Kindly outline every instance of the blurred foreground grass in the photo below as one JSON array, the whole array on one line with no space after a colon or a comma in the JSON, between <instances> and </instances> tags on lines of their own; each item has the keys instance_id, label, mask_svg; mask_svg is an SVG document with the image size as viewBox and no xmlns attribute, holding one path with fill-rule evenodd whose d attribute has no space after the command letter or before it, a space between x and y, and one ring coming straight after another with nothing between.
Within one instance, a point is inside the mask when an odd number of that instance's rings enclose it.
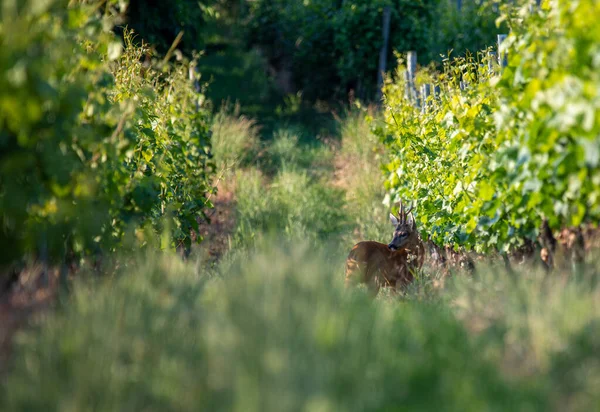
<instances>
[{"instance_id":1,"label":"blurred foreground grass","mask_svg":"<svg viewBox=\"0 0 600 412\"><path fill-rule=\"evenodd\" d=\"M0 410L5 411L190 411L194 410L227 411L572 411L598 410L600 403L600 267L592 258L580 276L557 273L547 275L532 268L519 268L515 276L506 275L503 268L479 266L476 275L445 277L431 268L423 271L402 297L384 293L372 302L363 289L343 289L344 257L354 241L365 238L386 241L389 230L377 166L378 147L361 115L351 115L342 123L340 148L303 144L293 129L275 131L272 145L260 148L252 120L228 115L217 117L216 156L219 165L237 164L226 179L235 194L235 227L228 252L213 266L199 256L185 263L177 256L152 250L135 256L123 256L114 274L100 279L82 274L59 309L34 327L19 334L11 371L0 384ZM265 153L248 159L247 153Z\"/></svg>"},{"instance_id":2,"label":"blurred foreground grass","mask_svg":"<svg viewBox=\"0 0 600 412\"><path fill-rule=\"evenodd\" d=\"M200 261L184 263L175 255L145 254L131 260L111 279L99 285L93 281L77 283L68 305L45 321L43 327L19 336L19 348L12 374L8 376L0 394L0 410L118 411L123 410L349 411L416 410L481 411L496 410L595 410L600 400L597 389L600 376L600 292L591 277L548 280L534 270L522 270L517 281L493 268L482 268L477 278L458 276L432 288L433 275L423 275L406 297L383 296L372 302L363 289L346 291L342 286L344 256L317 243L264 238L246 250L232 251L211 271Z\"/></svg>"},{"instance_id":3,"label":"blurred foreground grass","mask_svg":"<svg viewBox=\"0 0 600 412\"><path fill-rule=\"evenodd\" d=\"M241 411L322 410L431 410L442 405L444 410L502 410L543 405L539 390L543 382L531 384L506 380L493 363L487 360L481 343L471 337L444 300L400 301L390 298L372 302L362 290L347 292L342 287L343 257L300 241L264 240L246 251L232 252L210 273L200 264L182 263L176 256L151 254L138 257L109 281L97 286L94 282L77 284L68 307L46 321L43 328L20 337L15 370L8 378L1 399L2 410L237 410Z\"/></svg>"}]
</instances>

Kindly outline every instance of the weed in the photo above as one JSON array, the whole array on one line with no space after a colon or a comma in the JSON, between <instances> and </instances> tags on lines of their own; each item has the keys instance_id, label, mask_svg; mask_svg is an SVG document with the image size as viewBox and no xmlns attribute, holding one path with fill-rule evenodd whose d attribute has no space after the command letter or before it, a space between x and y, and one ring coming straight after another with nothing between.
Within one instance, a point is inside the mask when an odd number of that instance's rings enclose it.
<instances>
[{"instance_id":1,"label":"weed","mask_svg":"<svg viewBox=\"0 0 600 412\"><path fill-rule=\"evenodd\" d=\"M228 105L223 105L221 109L214 117L212 128L212 148L218 170L228 169L245 165L251 163L255 158L259 149L258 128L255 120L240 115L238 104L233 109Z\"/></svg>"}]
</instances>

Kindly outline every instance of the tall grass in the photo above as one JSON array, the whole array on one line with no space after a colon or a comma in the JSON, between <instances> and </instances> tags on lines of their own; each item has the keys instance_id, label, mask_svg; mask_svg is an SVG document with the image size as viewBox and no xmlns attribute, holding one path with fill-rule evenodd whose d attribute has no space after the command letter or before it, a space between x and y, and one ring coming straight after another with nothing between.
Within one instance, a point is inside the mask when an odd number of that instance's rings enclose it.
<instances>
[{"instance_id":1,"label":"tall grass","mask_svg":"<svg viewBox=\"0 0 600 412\"><path fill-rule=\"evenodd\" d=\"M175 256L150 254L140 258L115 279L100 286L78 284L67 309L48 320L42 328L21 337L14 371L8 378L0 397L1 410L233 410L246 411L345 410L437 410L461 411L546 409L542 376L528 383L516 377L510 380L499 373L499 367L486 358L485 341L474 340L443 300L436 302L381 300L372 302L362 290L346 291L342 287L343 256L322 247L317 248L304 241L275 240L256 243L253 249L233 252L210 274L201 265L183 264Z\"/></svg>"},{"instance_id":2,"label":"tall grass","mask_svg":"<svg viewBox=\"0 0 600 412\"><path fill-rule=\"evenodd\" d=\"M453 312L475 333L483 332L481 336L496 361L502 363L505 370L519 374L527 374L548 371L553 361L553 356L569 347L570 341L587 327L600 321L600 290L597 286L599 273L597 262L587 266L584 276L578 277L556 273L549 275L541 269L524 267L520 269L518 280L506 275L503 268L487 268L480 270L476 279L460 276L451 283L448 293L452 298Z\"/></svg>"},{"instance_id":3,"label":"tall grass","mask_svg":"<svg viewBox=\"0 0 600 412\"><path fill-rule=\"evenodd\" d=\"M242 172L237 175L236 211L237 226L235 236L238 245L248 245L263 233L282 233L291 238L303 238L313 240L329 240L348 230L348 224L343 210L344 200L343 191L325 185L309 176L306 171L282 170L269 182L257 169Z\"/></svg>"},{"instance_id":4,"label":"tall grass","mask_svg":"<svg viewBox=\"0 0 600 412\"><path fill-rule=\"evenodd\" d=\"M333 168L332 162L334 155L331 147L313 138L307 142L301 137L307 133L296 127L287 126L278 128L273 134L272 138L265 150L265 156L261 164L261 168L266 174L273 175L282 170L293 171L305 171L313 177L318 178L329 177Z\"/></svg>"},{"instance_id":5,"label":"tall grass","mask_svg":"<svg viewBox=\"0 0 600 412\"><path fill-rule=\"evenodd\" d=\"M341 148L337 159L340 183L346 190L346 209L348 216L352 218L355 225L355 230L351 238L356 241L368 239L383 242L387 242L391 232L388 216L389 206L385 204L384 177L380 168L384 154L383 147L376 136L371 132L371 127L368 118L372 118L378 114L370 108L364 111L358 110L350 111L341 122Z\"/></svg>"},{"instance_id":6,"label":"tall grass","mask_svg":"<svg viewBox=\"0 0 600 412\"><path fill-rule=\"evenodd\" d=\"M239 104L232 107L230 105L223 105L220 110L214 117L212 127L212 151L214 155L218 170L231 170L251 163L256 157L260 148L258 133L259 129L254 119L248 118L240 114ZM231 176L230 172L227 177Z\"/></svg>"},{"instance_id":7,"label":"tall grass","mask_svg":"<svg viewBox=\"0 0 600 412\"><path fill-rule=\"evenodd\" d=\"M233 243L237 248L250 246L258 238L267 233L284 234L287 238L304 239L312 241L322 241L338 239L341 234L348 231L349 227L344 211L344 191L329 184L328 177L333 168L333 152L329 146L319 143L308 144L301 142L300 135L306 132L295 127L288 126L277 129L268 143L261 143L260 156L255 157L253 165L246 161L246 167L238 167L228 179L234 183L235 213L236 226L233 236ZM237 134L239 120L229 117L222 117L222 122L230 124L222 128L221 141L226 142L230 152L241 153L245 151L246 142L252 141L248 133L240 133L244 138L233 138L228 134Z\"/></svg>"},{"instance_id":8,"label":"tall grass","mask_svg":"<svg viewBox=\"0 0 600 412\"><path fill-rule=\"evenodd\" d=\"M446 410L453 411L534 410L589 411L599 404L600 290L590 277L564 279L543 277L533 270L523 270L513 279L500 269L482 268L476 278L450 277L434 299L420 299L416 289L411 296L370 300L365 290L345 290L343 286L343 253L300 239L264 238L249 248L233 250L211 271L201 262L182 263L175 255L142 254L110 280L100 284L78 283L67 307L45 321L43 326L20 336L12 374L7 377L0 393L0 410L30 410L235 410L244 411L347 410Z\"/></svg>"}]
</instances>

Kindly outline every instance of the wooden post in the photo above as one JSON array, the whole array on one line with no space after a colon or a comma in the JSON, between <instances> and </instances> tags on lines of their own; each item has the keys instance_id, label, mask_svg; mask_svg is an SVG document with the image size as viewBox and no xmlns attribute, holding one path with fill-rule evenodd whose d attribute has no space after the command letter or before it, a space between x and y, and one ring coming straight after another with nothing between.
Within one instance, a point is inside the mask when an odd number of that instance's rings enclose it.
<instances>
[{"instance_id":1,"label":"wooden post","mask_svg":"<svg viewBox=\"0 0 600 412\"><path fill-rule=\"evenodd\" d=\"M407 64L409 80L409 84L408 87L410 88L411 96L413 100L413 104L418 104L418 94L416 88L415 83L417 64L417 55L416 51L409 51L407 55Z\"/></svg>"},{"instance_id":2,"label":"wooden post","mask_svg":"<svg viewBox=\"0 0 600 412\"><path fill-rule=\"evenodd\" d=\"M431 84L424 84L422 88L422 92L424 100L425 100L430 97L431 93Z\"/></svg>"},{"instance_id":3,"label":"wooden post","mask_svg":"<svg viewBox=\"0 0 600 412\"><path fill-rule=\"evenodd\" d=\"M431 104L428 100L431 94L431 84L425 84L421 87L422 107L422 111L425 111L427 107Z\"/></svg>"},{"instance_id":4,"label":"wooden post","mask_svg":"<svg viewBox=\"0 0 600 412\"><path fill-rule=\"evenodd\" d=\"M500 46L502 42L506 39L507 35L505 34L500 34L497 36L498 50L499 65L503 68L507 66L507 53L501 53L500 50Z\"/></svg>"},{"instance_id":5,"label":"wooden post","mask_svg":"<svg viewBox=\"0 0 600 412\"><path fill-rule=\"evenodd\" d=\"M408 70L405 70L404 74L405 80L405 94L404 96L406 100L412 101L411 98L411 91L410 87L411 84L410 79L410 75Z\"/></svg>"},{"instance_id":6,"label":"wooden post","mask_svg":"<svg viewBox=\"0 0 600 412\"><path fill-rule=\"evenodd\" d=\"M434 98L436 99L440 99L441 89L439 85L435 85L434 88Z\"/></svg>"},{"instance_id":7,"label":"wooden post","mask_svg":"<svg viewBox=\"0 0 600 412\"><path fill-rule=\"evenodd\" d=\"M407 66L409 74L411 78L411 81L415 79L417 64L417 55L416 51L409 51L407 55Z\"/></svg>"},{"instance_id":8,"label":"wooden post","mask_svg":"<svg viewBox=\"0 0 600 412\"><path fill-rule=\"evenodd\" d=\"M389 38L390 24L391 10L389 6L386 6L383 11L383 26L382 30L383 42L380 52L379 59L379 67L377 81L378 92L377 93L377 100L381 100L382 94L383 80L383 76L386 70L387 52Z\"/></svg>"},{"instance_id":9,"label":"wooden post","mask_svg":"<svg viewBox=\"0 0 600 412\"><path fill-rule=\"evenodd\" d=\"M465 90L469 87L469 83L468 79L467 79L465 74L463 74L461 79L460 86L461 90Z\"/></svg>"},{"instance_id":10,"label":"wooden post","mask_svg":"<svg viewBox=\"0 0 600 412\"><path fill-rule=\"evenodd\" d=\"M492 51L489 51L488 54L488 70L490 74L494 73L494 62L496 61L497 57L496 52Z\"/></svg>"}]
</instances>

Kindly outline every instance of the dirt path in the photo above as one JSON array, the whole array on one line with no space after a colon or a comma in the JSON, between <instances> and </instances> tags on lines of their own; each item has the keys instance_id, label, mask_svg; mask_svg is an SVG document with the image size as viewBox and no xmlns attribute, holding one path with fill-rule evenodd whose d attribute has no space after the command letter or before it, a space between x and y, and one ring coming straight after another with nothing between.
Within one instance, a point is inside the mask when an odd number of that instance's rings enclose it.
<instances>
[{"instance_id":1,"label":"dirt path","mask_svg":"<svg viewBox=\"0 0 600 412\"><path fill-rule=\"evenodd\" d=\"M0 376L8 370L13 340L18 330L26 326L35 316L46 312L53 307L59 289L58 270L50 270L48 274L48 283L43 282L42 270L41 266L34 266L21 272L18 282L6 293L0 297Z\"/></svg>"},{"instance_id":2,"label":"dirt path","mask_svg":"<svg viewBox=\"0 0 600 412\"><path fill-rule=\"evenodd\" d=\"M217 192L212 199L214 208L207 212L211 222L201 222L199 232L203 239L199 249L206 251L209 261L216 261L229 249L229 239L233 232L235 227L235 189L231 184L225 185L220 181L217 185Z\"/></svg>"}]
</instances>

